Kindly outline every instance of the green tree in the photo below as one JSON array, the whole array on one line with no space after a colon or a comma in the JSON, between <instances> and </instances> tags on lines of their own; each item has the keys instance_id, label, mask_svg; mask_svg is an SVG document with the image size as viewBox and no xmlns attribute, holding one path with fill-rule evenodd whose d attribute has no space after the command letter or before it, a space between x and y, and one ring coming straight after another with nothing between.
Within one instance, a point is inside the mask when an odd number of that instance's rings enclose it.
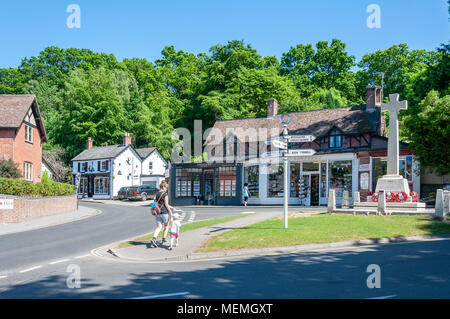
<instances>
[{"instance_id":1,"label":"green tree","mask_svg":"<svg viewBox=\"0 0 450 319\"><path fill-rule=\"evenodd\" d=\"M20 178L23 176L18 168L18 164L15 163L10 159L6 160L0 160L0 177L7 178Z\"/></svg>"},{"instance_id":2,"label":"green tree","mask_svg":"<svg viewBox=\"0 0 450 319\"><path fill-rule=\"evenodd\" d=\"M405 120L405 124L408 130L409 145L418 158L422 168L431 167L436 169L437 174L444 175L450 173L450 164L448 160L450 157L450 149L448 146L450 139L450 95L446 95L440 98L438 91L430 91L420 104L421 112L414 116L410 115Z\"/></svg>"}]
</instances>

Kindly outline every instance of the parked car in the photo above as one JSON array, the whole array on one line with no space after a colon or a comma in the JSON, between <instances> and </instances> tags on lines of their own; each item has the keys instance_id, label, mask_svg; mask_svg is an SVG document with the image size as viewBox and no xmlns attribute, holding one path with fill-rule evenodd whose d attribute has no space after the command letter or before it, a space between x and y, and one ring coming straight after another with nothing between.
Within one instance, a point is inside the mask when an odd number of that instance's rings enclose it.
<instances>
[{"instance_id":1,"label":"parked car","mask_svg":"<svg viewBox=\"0 0 450 319\"><path fill-rule=\"evenodd\" d=\"M128 191L130 187L121 187L118 192L117 198L120 200L127 199L128 195Z\"/></svg>"},{"instance_id":2,"label":"parked car","mask_svg":"<svg viewBox=\"0 0 450 319\"><path fill-rule=\"evenodd\" d=\"M144 201L148 199L153 199L157 192L157 188L153 185L139 185L141 186L137 186L129 187L129 188L127 192L127 199L130 200L140 200Z\"/></svg>"}]
</instances>

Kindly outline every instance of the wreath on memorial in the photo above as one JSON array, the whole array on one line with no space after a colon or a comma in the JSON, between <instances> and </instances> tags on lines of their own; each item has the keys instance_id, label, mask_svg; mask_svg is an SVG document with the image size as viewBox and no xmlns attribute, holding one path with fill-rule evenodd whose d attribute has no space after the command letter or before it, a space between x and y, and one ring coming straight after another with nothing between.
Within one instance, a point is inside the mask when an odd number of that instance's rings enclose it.
<instances>
[{"instance_id":1,"label":"wreath on memorial","mask_svg":"<svg viewBox=\"0 0 450 319\"><path fill-rule=\"evenodd\" d=\"M403 191L396 193L396 201L399 202L403 202L407 200L408 198L408 197L407 193L403 192Z\"/></svg>"},{"instance_id":2,"label":"wreath on memorial","mask_svg":"<svg viewBox=\"0 0 450 319\"><path fill-rule=\"evenodd\" d=\"M394 193L389 191L387 192L386 193L386 198L387 202L392 202L397 201L397 195Z\"/></svg>"},{"instance_id":3,"label":"wreath on memorial","mask_svg":"<svg viewBox=\"0 0 450 319\"><path fill-rule=\"evenodd\" d=\"M374 202L378 202L378 195L380 194L376 193L373 193L372 196L372 201Z\"/></svg>"},{"instance_id":4,"label":"wreath on memorial","mask_svg":"<svg viewBox=\"0 0 450 319\"><path fill-rule=\"evenodd\" d=\"M418 194L417 192L413 191L411 191L410 194L411 198L412 196L412 200L413 202L417 202L419 201Z\"/></svg>"}]
</instances>

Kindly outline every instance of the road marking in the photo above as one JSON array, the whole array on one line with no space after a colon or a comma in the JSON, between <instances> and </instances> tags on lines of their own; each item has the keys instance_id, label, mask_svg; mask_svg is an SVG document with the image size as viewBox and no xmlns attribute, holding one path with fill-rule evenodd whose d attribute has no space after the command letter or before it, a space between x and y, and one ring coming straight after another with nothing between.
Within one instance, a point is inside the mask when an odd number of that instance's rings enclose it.
<instances>
[{"instance_id":1,"label":"road marking","mask_svg":"<svg viewBox=\"0 0 450 319\"><path fill-rule=\"evenodd\" d=\"M37 266L27 269L20 271L18 272L23 273L27 272L38 269L42 267L40 264L39 266Z\"/></svg>"},{"instance_id":2,"label":"road marking","mask_svg":"<svg viewBox=\"0 0 450 319\"><path fill-rule=\"evenodd\" d=\"M248 211L245 211L241 213L244 214L254 214L256 213L252 211L246 212Z\"/></svg>"},{"instance_id":3,"label":"road marking","mask_svg":"<svg viewBox=\"0 0 450 319\"><path fill-rule=\"evenodd\" d=\"M50 263L48 264L52 265L64 262L69 261L69 259L64 259L56 261Z\"/></svg>"},{"instance_id":4,"label":"road marking","mask_svg":"<svg viewBox=\"0 0 450 319\"><path fill-rule=\"evenodd\" d=\"M177 293L163 294L158 295L146 296L141 297L137 297L129 298L130 299L150 299L159 298L170 297L174 296L190 294L190 292L181 292Z\"/></svg>"},{"instance_id":5,"label":"road marking","mask_svg":"<svg viewBox=\"0 0 450 319\"><path fill-rule=\"evenodd\" d=\"M379 297L367 298L365 299L386 299L395 297L398 295L391 295L387 296L383 296Z\"/></svg>"},{"instance_id":6,"label":"road marking","mask_svg":"<svg viewBox=\"0 0 450 319\"><path fill-rule=\"evenodd\" d=\"M85 255L74 257L74 259L79 259L83 258L90 257L90 254L86 254L88 255Z\"/></svg>"},{"instance_id":7,"label":"road marking","mask_svg":"<svg viewBox=\"0 0 450 319\"><path fill-rule=\"evenodd\" d=\"M7 276L0 276L0 280L1 279L7 278Z\"/></svg>"}]
</instances>

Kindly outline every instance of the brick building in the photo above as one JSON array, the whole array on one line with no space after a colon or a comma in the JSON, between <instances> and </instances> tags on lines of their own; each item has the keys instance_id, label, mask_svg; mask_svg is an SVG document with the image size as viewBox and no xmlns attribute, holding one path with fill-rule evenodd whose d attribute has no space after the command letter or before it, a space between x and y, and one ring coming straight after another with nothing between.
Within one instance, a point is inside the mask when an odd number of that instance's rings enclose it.
<instances>
[{"instance_id":1,"label":"brick building","mask_svg":"<svg viewBox=\"0 0 450 319\"><path fill-rule=\"evenodd\" d=\"M42 143L48 140L35 95L0 95L0 160L5 160L12 159L18 166L24 179L34 182L40 182L41 178L42 162Z\"/></svg>"}]
</instances>

